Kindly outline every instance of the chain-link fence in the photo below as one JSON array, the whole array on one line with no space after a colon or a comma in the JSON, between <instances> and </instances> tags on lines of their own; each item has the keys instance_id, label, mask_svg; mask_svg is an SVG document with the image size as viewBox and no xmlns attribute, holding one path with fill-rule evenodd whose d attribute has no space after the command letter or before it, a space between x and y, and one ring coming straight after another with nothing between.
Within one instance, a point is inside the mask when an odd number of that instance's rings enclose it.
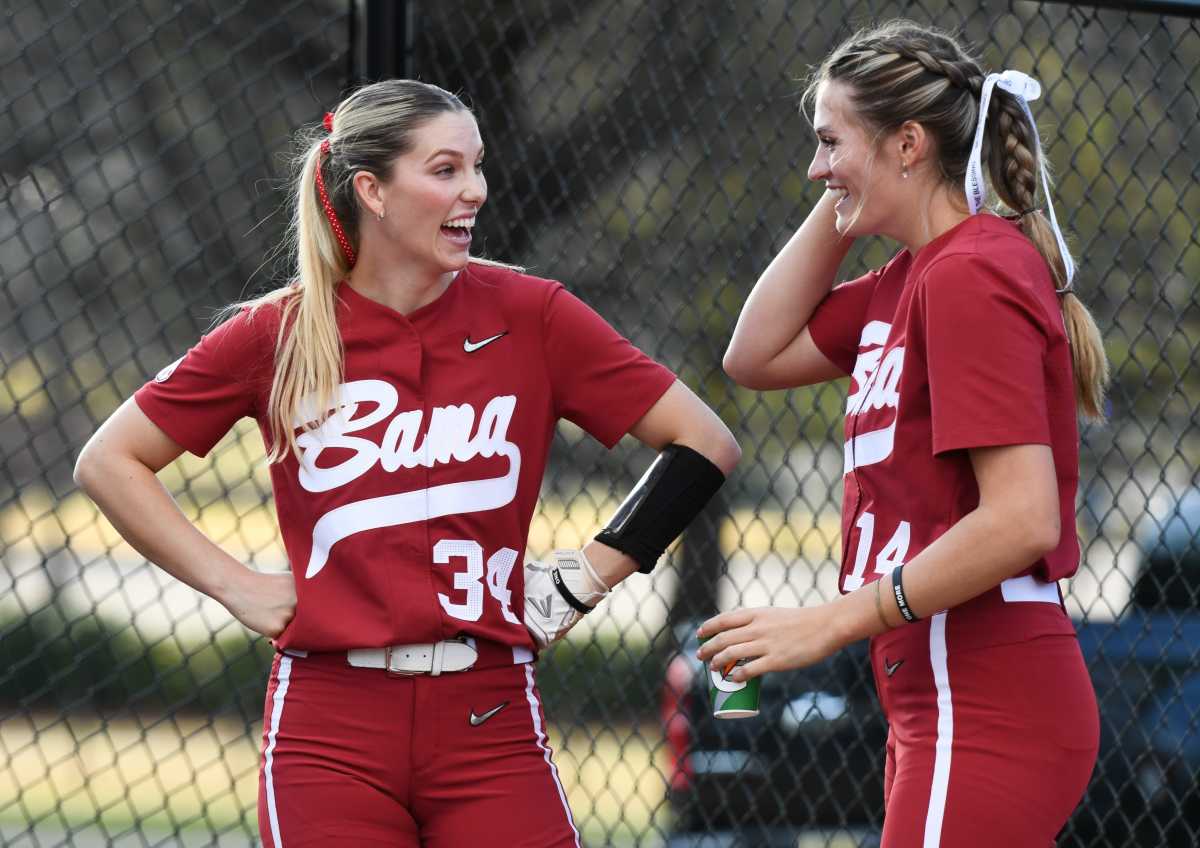
<instances>
[{"instance_id":1,"label":"chain-link fence","mask_svg":"<svg viewBox=\"0 0 1200 848\"><path fill-rule=\"evenodd\" d=\"M987 8L963 2L852 2L821 8L771 0L448 0L397 5L409 31L396 47L415 76L463 93L481 120L492 197L476 232L486 254L562 280L715 406L741 439L746 457L720 498L651 578L633 577L565 643L542 659L540 673L559 768L586 845L871 845L879 838L883 727L860 646L809 672L768 681L760 718L713 727L685 644L690 624L719 607L826 600L835 592L844 385L762 395L733 387L718 363L748 288L818 195L805 178L812 134L796 109L800 77L855 25L900 15L961 30L993 67L1020 67L1043 80L1045 95L1034 107L1059 178L1056 199L1081 261L1080 290L1096 312L1115 371L1109 426L1085 428L1078 519L1085 550L1079 575L1065 587L1102 704L1102 754L1091 786L1063 841L1079 845L1194 845L1200 843L1200 569L1197 455L1200 236L1199 24L1187 16L1023 1ZM39 0L10 4L0 34L0 269L0 843L7 845L241 845L253 842L261 705L270 651L214 604L168 578L129 549L71 483L72 464L84 440L137 386L193 343L220 306L282 279L269 254L283 227L281 180L290 132L331 108L349 81L353 8L340 0L279 3ZM186 456L160 475L190 518L233 555L261 570L283 570L259 436L247 421L204 461ZM625 445L612 455L563 427L530 536L530 553L579 544L597 530L648 458ZM856 250L854 269L880 264L890 247L874 241Z\"/></svg>"}]
</instances>

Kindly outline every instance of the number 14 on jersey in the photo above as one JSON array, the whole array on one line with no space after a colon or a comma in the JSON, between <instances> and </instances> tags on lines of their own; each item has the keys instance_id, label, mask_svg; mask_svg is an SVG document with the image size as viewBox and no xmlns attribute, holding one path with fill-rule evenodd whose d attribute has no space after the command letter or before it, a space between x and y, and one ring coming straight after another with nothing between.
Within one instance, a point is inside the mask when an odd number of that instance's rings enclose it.
<instances>
[{"instance_id":1,"label":"number 14 on jersey","mask_svg":"<svg viewBox=\"0 0 1200 848\"><path fill-rule=\"evenodd\" d=\"M843 583L843 591L848 592L858 589L864 584L864 573L872 549L876 527L876 520L874 514L865 510L858 518L854 525L860 530L853 568L845 577ZM884 575L905 562L910 542L910 524L902 519L888 542L884 545L875 558L874 568L875 574Z\"/></svg>"}]
</instances>

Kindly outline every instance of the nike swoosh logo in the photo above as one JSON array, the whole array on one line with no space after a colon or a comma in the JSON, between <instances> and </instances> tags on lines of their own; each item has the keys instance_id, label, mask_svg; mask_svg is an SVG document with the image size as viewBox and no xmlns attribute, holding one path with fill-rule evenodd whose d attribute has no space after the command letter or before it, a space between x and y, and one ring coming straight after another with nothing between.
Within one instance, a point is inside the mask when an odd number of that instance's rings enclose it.
<instances>
[{"instance_id":1,"label":"nike swoosh logo","mask_svg":"<svg viewBox=\"0 0 1200 848\"><path fill-rule=\"evenodd\" d=\"M463 348L465 352L470 353L474 352L495 341L506 335L508 331L503 331L495 335L477 342L472 342L468 336L464 339Z\"/></svg>"},{"instance_id":2,"label":"nike swoosh logo","mask_svg":"<svg viewBox=\"0 0 1200 848\"><path fill-rule=\"evenodd\" d=\"M469 722L471 726L478 726L482 724L505 708L510 703L506 701L491 709L481 715L476 715L472 708L469 718Z\"/></svg>"},{"instance_id":3,"label":"nike swoosh logo","mask_svg":"<svg viewBox=\"0 0 1200 848\"><path fill-rule=\"evenodd\" d=\"M886 656L884 663L886 675L890 678L899 668L904 663L904 659L899 660L894 663L888 663Z\"/></svg>"}]
</instances>

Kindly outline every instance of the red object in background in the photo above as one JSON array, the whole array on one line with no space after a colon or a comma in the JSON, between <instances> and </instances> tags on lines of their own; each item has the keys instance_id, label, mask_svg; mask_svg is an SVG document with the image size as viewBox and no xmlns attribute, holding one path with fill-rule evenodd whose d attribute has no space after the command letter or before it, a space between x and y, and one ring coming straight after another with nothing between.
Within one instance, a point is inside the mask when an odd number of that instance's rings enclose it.
<instances>
[{"instance_id":1,"label":"red object in background","mask_svg":"<svg viewBox=\"0 0 1200 848\"><path fill-rule=\"evenodd\" d=\"M691 786L694 775L690 757L692 729L688 714L691 682L695 674L688 660L680 654L672 659L667 668L663 689L660 713L665 732L669 785L670 791L687 791Z\"/></svg>"}]
</instances>

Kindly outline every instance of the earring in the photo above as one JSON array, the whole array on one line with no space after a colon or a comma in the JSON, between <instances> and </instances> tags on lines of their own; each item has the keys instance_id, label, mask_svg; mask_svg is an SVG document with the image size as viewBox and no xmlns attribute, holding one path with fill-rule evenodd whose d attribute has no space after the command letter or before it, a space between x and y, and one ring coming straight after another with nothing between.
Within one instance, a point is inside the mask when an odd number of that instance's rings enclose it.
<instances>
[{"instance_id":1,"label":"earring","mask_svg":"<svg viewBox=\"0 0 1200 848\"><path fill-rule=\"evenodd\" d=\"M906 162L902 162L902 168L901 175L902 179L908 179L910 174L908 167Z\"/></svg>"},{"instance_id":2,"label":"earring","mask_svg":"<svg viewBox=\"0 0 1200 848\"><path fill-rule=\"evenodd\" d=\"M382 209L378 212L378 219L379 221L383 221L385 217L385 211L386 210Z\"/></svg>"}]
</instances>

